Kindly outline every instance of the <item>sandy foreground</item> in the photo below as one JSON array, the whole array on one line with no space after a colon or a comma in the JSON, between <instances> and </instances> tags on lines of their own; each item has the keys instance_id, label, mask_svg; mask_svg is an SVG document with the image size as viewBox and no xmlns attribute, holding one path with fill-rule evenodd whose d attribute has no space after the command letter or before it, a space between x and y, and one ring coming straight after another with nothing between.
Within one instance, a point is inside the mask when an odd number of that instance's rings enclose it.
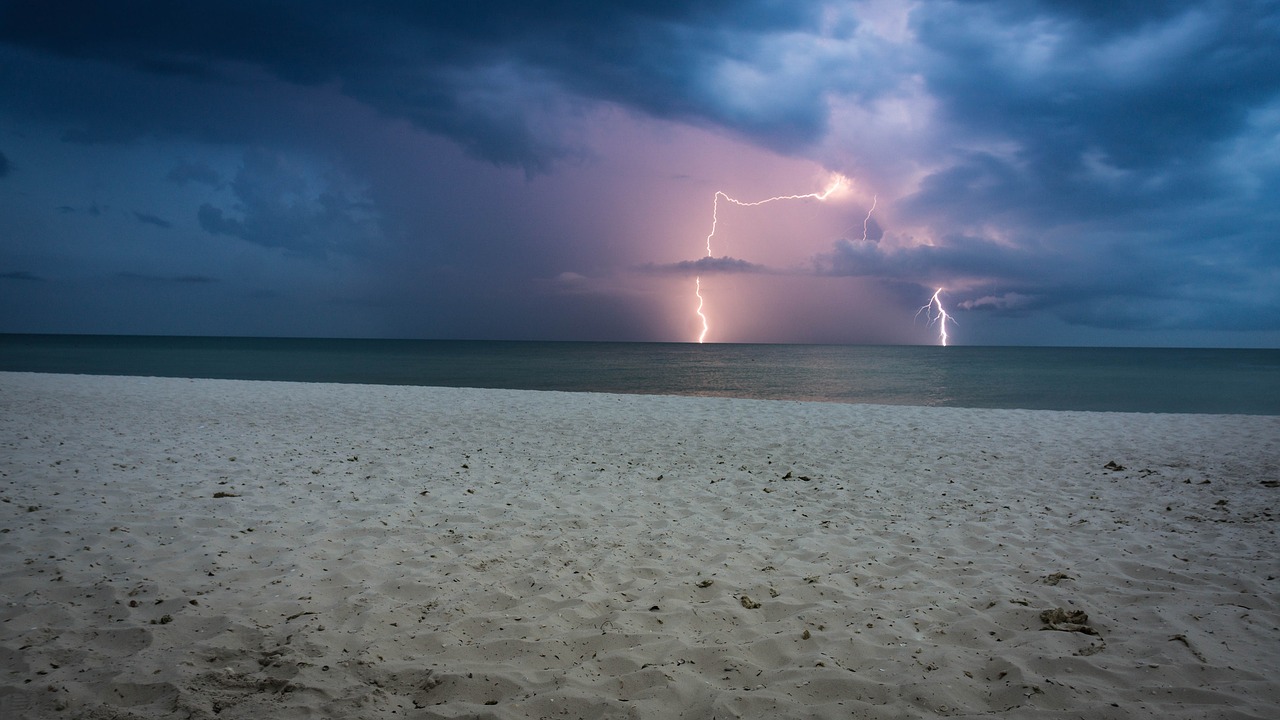
<instances>
[{"instance_id":1,"label":"sandy foreground","mask_svg":"<svg viewBox=\"0 0 1280 720\"><path fill-rule=\"evenodd\" d=\"M1280 718L1280 417L1057 413L506 391L0 373L0 718L914 718L919 717Z\"/></svg>"}]
</instances>

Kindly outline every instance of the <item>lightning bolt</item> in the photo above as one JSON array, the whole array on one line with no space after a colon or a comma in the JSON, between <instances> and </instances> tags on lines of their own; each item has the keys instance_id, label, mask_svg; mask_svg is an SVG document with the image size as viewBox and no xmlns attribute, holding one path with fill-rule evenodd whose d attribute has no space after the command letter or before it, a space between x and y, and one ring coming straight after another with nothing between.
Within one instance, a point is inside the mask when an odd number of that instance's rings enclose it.
<instances>
[{"instance_id":1,"label":"lightning bolt","mask_svg":"<svg viewBox=\"0 0 1280 720\"><path fill-rule=\"evenodd\" d=\"M718 221L718 205L721 198L728 202L744 207L754 207L777 201L786 200L816 199L823 202L834 193L848 187L850 181L842 175L837 174L823 192L780 196L776 196L757 201L748 202L739 200L728 195L722 191L716 191L713 202L713 219L711 231L706 239L706 257L712 257L711 241L716 233Z\"/></svg>"},{"instance_id":2,"label":"lightning bolt","mask_svg":"<svg viewBox=\"0 0 1280 720\"><path fill-rule=\"evenodd\" d=\"M730 196L724 192L717 190L713 199L713 215L711 229L705 240L706 257L713 257L711 242L717 232L718 221L718 207L721 199L742 207L753 207L784 200L816 199L823 202L832 195L848 187L850 183L849 179L837 173L822 192L777 196L750 202L740 200ZM695 312L701 320L702 328L698 342L703 343L709 330L709 321L703 311L704 299L700 291L700 275L695 280L695 293L698 303Z\"/></svg>"},{"instance_id":3,"label":"lightning bolt","mask_svg":"<svg viewBox=\"0 0 1280 720\"><path fill-rule=\"evenodd\" d=\"M868 232L869 222L876 207L878 199L878 193L873 196L873 202L864 220L863 227L863 242L868 241Z\"/></svg>"},{"instance_id":4,"label":"lightning bolt","mask_svg":"<svg viewBox=\"0 0 1280 720\"><path fill-rule=\"evenodd\" d=\"M948 343L948 336L946 326L947 322L953 319L945 310L940 299L940 294L944 288L938 288L929 301L917 311L916 315L917 319L921 313L924 313L930 325L938 322L940 330L940 344L945 347ZM931 309L936 306L936 315Z\"/></svg>"},{"instance_id":5,"label":"lightning bolt","mask_svg":"<svg viewBox=\"0 0 1280 720\"><path fill-rule=\"evenodd\" d=\"M708 332L709 328L707 317L703 314L703 308L704 300L700 292L700 277L695 277L695 294L698 300L698 305L695 311L701 321L702 327L701 333L698 340L699 344L703 343Z\"/></svg>"}]
</instances>

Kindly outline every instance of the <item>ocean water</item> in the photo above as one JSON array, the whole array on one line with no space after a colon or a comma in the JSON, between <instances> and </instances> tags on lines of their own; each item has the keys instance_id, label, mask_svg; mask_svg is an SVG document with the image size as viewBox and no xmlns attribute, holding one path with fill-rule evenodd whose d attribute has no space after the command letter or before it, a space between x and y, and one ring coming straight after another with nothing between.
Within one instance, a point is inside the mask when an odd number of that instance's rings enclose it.
<instances>
[{"instance_id":1,"label":"ocean water","mask_svg":"<svg viewBox=\"0 0 1280 720\"><path fill-rule=\"evenodd\" d=\"M1280 349L1229 349L866 346L372 340L23 335L0 335L0 370L38 372L441 386L734 397L765 399L968 407L1146 412L1280 414Z\"/></svg>"}]
</instances>

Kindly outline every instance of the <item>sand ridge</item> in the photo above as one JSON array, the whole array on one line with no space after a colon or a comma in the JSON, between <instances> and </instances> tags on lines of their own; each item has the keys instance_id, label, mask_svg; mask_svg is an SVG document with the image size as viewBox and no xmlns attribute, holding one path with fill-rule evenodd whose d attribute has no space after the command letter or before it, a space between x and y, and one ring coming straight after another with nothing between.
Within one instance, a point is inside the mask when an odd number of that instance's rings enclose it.
<instances>
[{"instance_id":1,"label":"sand ridge","mask_svg":"<svg viewBox=\"0 0 1280 720\"><path fill-rule=\"evenodd\" d=\"M1280 418L982 410L510 391L0 373L0 715L40 718L883 717L1269 718L1280 715L1277 508Z\"/></svg>"}]
</instances>

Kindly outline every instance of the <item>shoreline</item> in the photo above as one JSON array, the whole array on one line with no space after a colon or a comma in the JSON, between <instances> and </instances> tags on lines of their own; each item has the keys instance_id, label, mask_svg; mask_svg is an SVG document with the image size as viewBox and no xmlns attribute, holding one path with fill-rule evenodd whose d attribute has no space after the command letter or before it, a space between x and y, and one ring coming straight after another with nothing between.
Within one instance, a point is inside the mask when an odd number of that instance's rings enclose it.
<instances>
[{"instance_id":1,"label":"shoreline","mask_svg":"<svg viewBox=\"0 0 1280 720\"><path fill-rule=\"evenodd\" d=\"M943 403L926 404L880 399L853 400L840 398L798 397L748 397L726 394L699 394L675 392L623 391L585 389L492 387L476 385L444 385L260 378L216 377L193 377L169 375L126 374L103 374L95 372L57 372L30 370L0 370L0 375L95 378L263 384L277 384L289 386L329 386L380 389L459 390L477 392L551 394L621 397L647 397L695 400L801 404L929 409L986 412L1016 412L1109 415L1215 417L1280 418L1280 412L1260 411L1186 411L1115 409L1089 409L1069 408L960 406Z\"/></svg>"},{"instance_id":2,"label":"shoreline","mask_svg":"<svg viewBox=\"0 0 1280 720\"><path fill-rule=\"evenodd\" d=\"M400 341L225 338L56 337L45 341L0 336L0 370L222 379L547 390L957 407L1139 412L1280 415L1280 350L1246 349L1096 348L766 345L707 345L636 343L507 343L487 341Z\"/></svg>"},{"instance_id":3,"label":"shoreline","mask_svg":"<svg viewBox=\"0 0 1280 720\"><path fill-rule=\"evenodd\" d=\"M1015 410L403 386L0 373L0 548L3 552L0 710L35 717L543 717L930 717L934 716L1271 717L1280 714L1280 605L1276 601L1279 416ZM1040 616L1059 608L1088 616Z\"/></svg>"}]
</instances>

